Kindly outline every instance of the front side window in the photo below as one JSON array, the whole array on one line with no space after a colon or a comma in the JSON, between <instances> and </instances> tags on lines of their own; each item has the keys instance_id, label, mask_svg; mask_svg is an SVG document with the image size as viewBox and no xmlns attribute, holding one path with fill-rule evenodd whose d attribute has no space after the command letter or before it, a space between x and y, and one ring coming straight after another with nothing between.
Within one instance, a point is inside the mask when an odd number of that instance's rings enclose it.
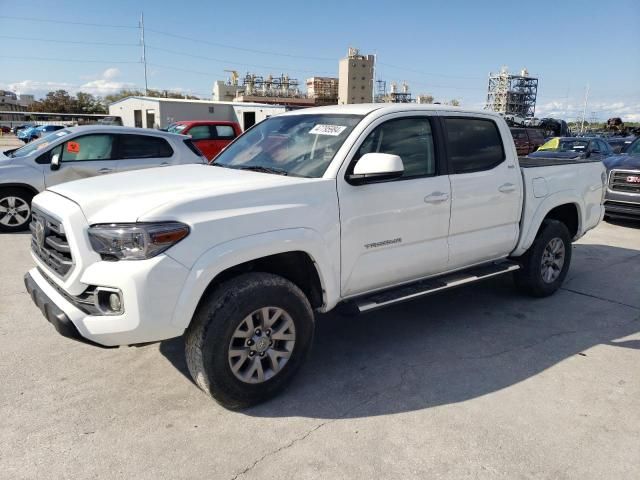
<instances>
[{"instance_id":1,"label":"front side window","mask_svg":"<svg viewBox=\"0 0 640 480\"><path fill-rule=\"evenodd\" d=\"M626 151L626 153L635 155L640 154L640 140L636 141L634 141L634 142Z\"/></svg>"},{"instance_id":2,"label":"front side window","mask_svg":"<svg viewBox=\"0 0 640 480\"><path fill-rule=\"evenodd\" d=\"M208 125L201 125L197 126L194 126L186 133L191 136L193 140L211 139L211 134L210 129Z\"/></svg>"},{"instance_id":3,"label":"front side window","mask_svg":"<svg viewBox=\"0 0 640 480\"><path fill-rule=\"evenodd\" d=\"M505 157L502 141L497 125L492 120L475 118L450 117L445 119L448 157L454 173L460 174L492 169L504 161Z\"/></svg>"},{"instance_id":4,"label":"front side window","mask_svg":"<svg viewBox=\"0 0 640 480\"><path fill-rule=\"evenodd\" d=\"M165 139L153 136L139 135L121 134L119 137L119 153L118 158L123 159L159 158L169 157L173 155L173 150Z\"/></svg>"},{"instance_id":5,"label":"front side window","mask_svg":"<svg viewBox=\"0 0 640 480\"><path fill-rule=\"evenodd\" d=\"M95 134L77 137L68 141L63 145L61 161L64 162L84 161L99 160L109 160L113 159L113 149L114 139L113 135L103 134Z\"/></svg>"},{"instance_id":6,"label":"front side window","mask_svg":"<svg viewBox=\"0 0 640 480\"><path fill-rule=\"evenodd\" d=\"M353 129L363 117L359 115L329 114L298 114L294 115L281 115L268 118L247 131L220 154L212 165L241 169L266 171L287 175L318 178L323 175L337 152Z\"/></svg>"},{"instance_id":7,"label":"front side window","mask_svg":"<svg viewBox=\"0 0 640 480\"><path fill-rule=\"evenodd\" d=\"M404 167L404 172L401 178L417 177L435 175L436 171L436 166L434 146L431 124L428 118L403 118L385 122L374 129L367 137L358 149L355 159L357 160L367 153L384 153L398 155L402 160Z\"/></svg>"}]
</instances>

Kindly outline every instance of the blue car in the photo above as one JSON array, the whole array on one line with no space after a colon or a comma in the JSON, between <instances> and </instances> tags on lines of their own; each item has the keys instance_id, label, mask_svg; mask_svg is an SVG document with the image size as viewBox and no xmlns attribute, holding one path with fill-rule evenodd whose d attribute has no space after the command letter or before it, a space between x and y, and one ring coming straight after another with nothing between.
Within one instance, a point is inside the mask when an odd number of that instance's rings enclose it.
<instances>
[{"instance_id":1,"label":"blue car","mask_svg":"<svg viewBox=\"0 0 640 480\"><path fill-rule=\"evenodd\" d=\"M26 143L38 138L45 136L54 131L64 128L63 126L53 125L43 125L41 126L28 128L22 130L18 132L18 137Z\"/></svg>"}]
</instances>

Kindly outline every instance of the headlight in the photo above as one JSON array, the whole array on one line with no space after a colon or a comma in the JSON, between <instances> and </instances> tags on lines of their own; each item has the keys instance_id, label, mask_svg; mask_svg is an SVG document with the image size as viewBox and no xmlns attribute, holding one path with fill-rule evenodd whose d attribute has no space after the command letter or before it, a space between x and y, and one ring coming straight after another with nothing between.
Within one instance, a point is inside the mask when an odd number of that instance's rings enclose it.
<instances>
[{"instance_id":1,"label":"headlight","mask_svg":"<svg viewBox=\"0 0 640 480\"><path fill-rule=\"evenodd\" d=\"M139 260L151 258L163 252L188 235L190 230L187 225L177 222L164 222L160 223L107 224L95 225L89 228L89 239L94 250L103 256L114 259L123 260Z\"/></svg>"}]
</instances>

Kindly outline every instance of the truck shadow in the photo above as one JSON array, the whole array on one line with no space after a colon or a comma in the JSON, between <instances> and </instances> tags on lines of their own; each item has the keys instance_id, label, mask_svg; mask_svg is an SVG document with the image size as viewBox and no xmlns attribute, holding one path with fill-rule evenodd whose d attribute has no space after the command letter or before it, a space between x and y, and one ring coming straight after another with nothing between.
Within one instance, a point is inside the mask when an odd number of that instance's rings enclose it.
<instances>
[{"instance_id":1,"label":"truck shadow","mask_svg":"<svg viewBox=\"0 0 640 480\"><path fill-rule=\"evenodd\" d=\"M640 274L640 251L600 245L575 245L573 269L562 290L552 297L540 299L526 297L516 292L509 277L498 278L473 286L461 288L357 317L344 317L334 313L318 316L313 352L290 388L273 400L242 412L248 416L267 417L298 416L333 419L375 416L416 410L468 400L507 388L526 380L561 362L573 357L580 362L591 362L590 348L599 346L640 350L640 339L623 338L640 332L640 285L636 282L626 290L612 284L612 278L638 278ZM161 343L160 352L188 378L182 338Z\"/></svg>"}]
</instances>

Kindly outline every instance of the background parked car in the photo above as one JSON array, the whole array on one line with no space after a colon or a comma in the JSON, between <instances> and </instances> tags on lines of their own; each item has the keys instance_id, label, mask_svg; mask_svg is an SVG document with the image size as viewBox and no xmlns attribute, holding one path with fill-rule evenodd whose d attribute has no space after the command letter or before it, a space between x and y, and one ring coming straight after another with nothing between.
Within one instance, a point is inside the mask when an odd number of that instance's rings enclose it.
<instances>
[{"instance_id":1,"label":"background parked car","mask_svg":"<svg viewBox=\"0 0 640 480\"><path fill-rule=\"evenodd\" d=\"M29 143L32 139L36 138L35 133L37 126L28 126L24 128L19 130L17 134L17 137L25 143Z\"/></svg>"},{"instance_id":2,"label":"background parked car","mask_svg":"<svg viewBox=\"0 0 640 480\"><path fill-rule=\"evenodd\" d=\"M13 132L16 136L18 134L20 130L31 127L32 125L27 124L23 124L21 125L17 125L12 127L12 134Z\"/></svg>"},{"instance_id":3,"label":"background parked car","mask_svg":"<svg viewBox=\"0 0 640 480\"><path fill-rule=\"evenodd\" d=\"M605 210L607 215L615 217L622 217L640 219L640 137L628 147L626 153L609 157L603 161L608 173L608 183L605 198Z\"/></svg>"},{"instance_id":4,"label":"background parked car","mask_svg":"<svg viewBox=\"0 0 640 480\"><path fill-rule=\"evenodd\" d=\"M56 125L44 125L37 127L35 130L36 138L44 137L45 136L52 132L60 130L64 128L64 126Z\"/></svg>"},{"instance_id":5,"label":"background parked car","mask_svg":"<svg viewBox=\"0 0 640 480\"><path fill-rule=\"evenodd\" d=\"M530 128L514 128L516 127L510 129L516 148L518 155L527 155L535 151L545 143L543 134L541 130Z\"/></svg>"},{"instance_id":6,"label":"background parked car","mask_svg":"<svg viewBox=\"0 0 640 480\"><path fill-rule=\"evenodd\" d=\"M34 195L52 185L78 179L110 173L154 167L207 162L188 137L159 131L113 126L83 126L63 129L33 141L18 149L0 153L0 231L16 231L26 228L30 221L31 213L30 202Z\"/></svg>"},{"instance_id":7,"label":"background parked car","mask_svg":"<svg viewBox=\"0 0 640 480\"><path fill-rule=\"evenodd\" d=\"M4 134L10 133L11 132L11 128L7 126L3 125L1 126L0 127L0 131Z\"/></svg>"},{"instance_id":8,"label":"background parked car","mask_svg":"<svg viewBox=\"0 0 640 480\"><path fill-rule=\"evenodd\" d=\"M193 142L196 146L205 156L210 161L227 145L242 133L239 123L234 122L220 121L182 121L171 124L166 131L173 133L177 133L191 136Z\"/></svg>"},{"instance_id":9,"label":"background parked car","mask_svg":"<svg viewBox=\"0 0 640 480\"><path fill-rule=\"evenodd\" d=\"M610 146L603 139L594 137L554 137L543 145L535 152L528 155L529 158L541 158L575 159L588 158L596 160L601 160L611 155L614 153Z\"/></svg>"},{"instance_id":10,"label":"background parked car","mask_svg":"<svg viewBox=\"0 0 640 480\"><path fill-rule=\"evenodd\" d=\"M636 137L632 136L626 137L610 137L606 139L607 143L610 145L615 154L621 153L625 153L626 149L632 144Z\"/></svg>"}]
</instances>

